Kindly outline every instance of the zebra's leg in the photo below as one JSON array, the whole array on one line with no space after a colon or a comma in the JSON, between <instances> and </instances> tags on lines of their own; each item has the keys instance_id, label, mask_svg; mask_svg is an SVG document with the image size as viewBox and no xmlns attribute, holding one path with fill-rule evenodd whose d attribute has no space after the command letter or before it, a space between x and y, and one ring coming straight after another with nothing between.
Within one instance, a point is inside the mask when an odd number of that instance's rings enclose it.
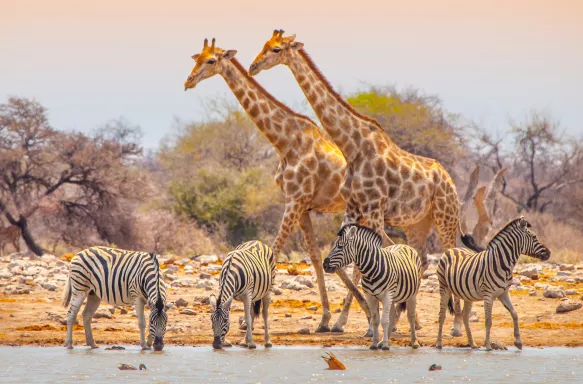
<instances>
[{"instance_id":1,"label":"zebra's leg","mask_svg":"<svg viewBox=\"0 0 583 384\"><path fill-rule=\"evenodd\" d=\"M92 348L99 348L94 341L92 333L91 325L91 321L100 304L100 298L94 293L90 293L87 298L84 310L82 314L87 346L88 345Z\"/></svg>"},{"instance_id":2,"label":"zebra's leg","mask_svg":"<svg viewBox=\"0 0 583 384\"><path fill-rule=\"evenodd\" d=\"M371 350L375 350L378 349L378 339L379 341L378 328L380 323L379 314L379 303L377 298L371 295L365 293L365 298L370 310L371 316L370 323L373 329L372 341L370 347Z\"/></svg>"},{"instance_id":3,"label":"zebra's leg","mask_svg":"<svg viewBox=\"0 0 583 384\"><path fill-rule=\"evenodd\" d=\"M135 308L136 314L138 318L138 323L140 334L140 344L143 350L148 350L151 348L147 344L145 334L146 322L144 309L145 305L144 299L138 297L135 301Z\"/></svg>"},{"instance_id":4,"label":"zebra's leg","mask_svg":"<svg viewBox=\"0 0 583 384\"><path fill-rule=\"evenodd\" d=\"M241 345L250 349L255 349L256 346L253 340L252 331L253 320L252 311L252 306L253 304L251 300L251 296L249 292L246 292L242 297L244 305L245 320L248 325L247 328L245 338L245 343Z\"/></svg>"},{"instance_id":5,"label":"zebra's leg","mask_svg":"<svg viewBox=\"0 0 583 384\"><path fill-rule=\"evenodd\" d=\"M408 299L406 303L407 307L407 315L409 322L411 337L411 345L414 350L420 347L419 343L417 339L416 332L417 328L415 323L417 319L416 312L416 295Z\"/></svg>"},{"instance_id":6,"label":"zebra's leg","mask_svg":"<svg viewBox=\"0 0 583 384\"><path fill-rule=\"evenodd\" d=\"M378 347L383 350L390 350L390 337L391 333L396 321L396 312L394 304L391 296L386 293L382 299L383 307L383 311L381 320L381 324L383 329L383 338L381 343L379 343Z\"/></svg>"},{"instance_id":7,"label":"zebra's leg","mask_svg":"<svg viewBox=\"0 0 583 384\"><path fill-rule=\"evenodd\" d=\"M73 326L77 318L78 313L83 302L86 296L85 292L78 292L72 295L70 307L67 313L67 329L65 345L66 349L73 349L72 338Z\"/></svg>"},{"instance_id":8,"label":"zebra's leg","mask_svg":"<svg viewBox=\"0 0 583 384\"><path fill-rule=\"evenodd\" d=\"M518 317L517 313L514 308L511 301L508 291L505 291L502 295L498 297L499 300L510 313L513 321L514 331L515 342L514 343L516 347L520 350L522 350L522 345L519 328Z\"/></svg>"},{"instance_id":9,"label":"zebra's leg","mask_svg":"<svg viewBox=\"0 0 583 384\"><path fill-rule=\"evenodd\" d=\"M265 348L270 348L273 346L270 342L270 337L268 323L268 312L270 300L270 294L268 293L262 300L262 306L263 304L262 313L264 322L265 334Z\"/></svg>"},{"instance_id":10,"label":"zebra's leg","mask_svg":"<svg viewBox=\"0 0 583 384\"><path fill-rule=\"evenodd\" d=\"M431 214L428 215L416 223L405 228L404 229L408 244L416 250L421 260L421 274L428 268L427 253L427 239L433 223ZM417 314L415 314L415 327L417 331L423 328L419 322Z\"/></svg>"},{"instance_id":11,"label":"zebra's leg","mask_svg":"<svg viewBox=\"0 0 583 384\"><path fill-rule=\"evenodd\" d=\"M330 307L327 293L325 283L321 252L317 245L317 243L313 228L312 222L310 217L310 213L306 211L302 215L299 221L299 225L305 239L311 261L316 273L316 278L322 306L322 319L315 333L330 332L329 324L331 317Z\"/></svg>"},{"instance_id":12,"label":"zebra's leg","mask_svg":"<svg viewBox=\"0 0 583 384\"><path fill-rule=\"evenodd\" d=\"M463 314L463 321L465 329L469 344L472 349L477 349L478 347L475 343L473 337L470 327L469 321L470 313L472 308L473 302L468 300L464 300Z\"/></svg>"},{"instance_id":13,"label":"zebra's leg","mask_svg":"<svg viewBox=\"0 0 583 384\"><path fill-rule=\"evenodd\" d=\"M486 334L485 338L486 350L488 351L492 350L490 336L491 329L492 323L492 316L493 298L491 297L486 297L484 301L485 318Z\"/></svg>"},{"instance_id":14,"label":"zebra's leg","mask_svg":"<svg viewBox=\"0 0 583 384\"><path fill-rule=\"evenodd\" d=\"M448 302L452 297L450 290L440 289L440 301L439 322L438 333L436 345L436 349L442 349L443 328L445 320Z\"/></svg>"}]
</instances>

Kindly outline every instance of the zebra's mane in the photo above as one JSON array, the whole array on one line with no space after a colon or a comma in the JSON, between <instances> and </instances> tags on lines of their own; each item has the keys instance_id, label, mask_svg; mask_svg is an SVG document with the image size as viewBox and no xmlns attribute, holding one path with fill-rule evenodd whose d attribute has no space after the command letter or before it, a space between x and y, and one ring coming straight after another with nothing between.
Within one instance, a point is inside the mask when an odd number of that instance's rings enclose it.
<instances>
[{"instance_id":1,"label":"zebra's mane","mask_svg":"<svg viewBox=\"0 0 583 384\"><path fill-rule=\"evenodd\" d=\"M219 293L217 299L217 307L221 306L222 304L223 288L226 286L220 281L223 276L223 274L221 271L221 275L219 279ZM225 270L227 274L231 272L232 257L229 257L227 261L225 262L226 266L224 265Z\"/></svg>"},{"instance_id":2,"label":"zebra's mane","mask_svg":"<svg viewBox=\"0 0 583 384\"><path fill-rule=\"evenodd\" d=\"M520 218L513 219L494 235L488 244L488 248L489 246L494 244L494 242L498 237L500 235L508 231L510 228L512 226L522 219L524 218L522 217L518 217ZM528 227L532 226L527 221L527 227Z\"/></svg>"},{"instance_id":3,"label":"zebra's mane","mask_svg":"<svg viewBox=\"0 0 583 384\"><path fill-rule=\"evenodd\" d=\"M156 256L152 251L150 255L152 259L155 266L156 271L157 285L157 300L155 304L156 308L160 311L162 311L164 304L162 300L162 296L160 290L160 267L159 262Z\"/></svg>"},{"instance_id":4,"label":"zebra's mane","mask_svg":"<svg viewBox=\"0 0 583 384\"><path fill-rule=\"evenodd\" d=\"M357 224L347 224L343 226L342 226L338 233L338 237L343 236L347 229L347 228L352 227L356 227L362 229L363 229L373 235L374 235L376 240L381 242L382 245L382 236L372 229L372 228L365 226Z\"/></svg>"}]
</instances>

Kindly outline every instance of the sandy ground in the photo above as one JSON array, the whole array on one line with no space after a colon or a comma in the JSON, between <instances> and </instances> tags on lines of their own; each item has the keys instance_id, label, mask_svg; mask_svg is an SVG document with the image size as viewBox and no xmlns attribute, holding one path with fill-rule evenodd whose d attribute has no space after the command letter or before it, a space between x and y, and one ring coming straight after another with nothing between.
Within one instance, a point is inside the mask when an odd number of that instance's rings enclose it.
<instances>
[{"instance_id":1,"label":"sandy ground","mask_svg":"<svg viewBox=\"0 0 583 384\"><path fill-rule=\"evenodd\" d=\"M270 310L271 342L276 345L351 346L368 346L371 340L361 337L367 327L366 318L362 310L354 303L344 334L314 334L322 314L316 287L298 291L283 289L281 295L273 295ZM67 310L60 306L62 285L54 292L38 289L28 294L0 294L0 345L24 345L57 346L64 344L65 326L60 323ZM525 347L546 346L583 346L583 309L557 315L556 309L562 299L543 298L543 289L536 289L536 296L529 295L529 290L511 292L512 301L518 313L522 338ZM194 314L181 314L182 307L169 310L169 323L165 341L166 345L197 345L210 344L212 340L209 306L200 303L211 293L217 291L201 288L169 288L169 300L185 299ZM135 345L139 343L137 320L131 308L127 306L127 314L122 314L121 308L116 308L112 318L93 319L93 330L97 343L103 345L126 344ZM420 292L418 296L418 315L423 328L417 333L422 346L431 347L436 342L439 293ZM511 316L497 301L494 306L492 340L511 346L514 340ZM234 344L242 340L244 333L238 326L239 317L243 315L242 303L234 302L231 314L231 330L227 338ZM482 303L475 303L474 308L480 320L470 323L477 344L483 346L485 333L483 307ZM408 326L405 315L398 324L399 330L392 335L391 345L406 346L409 342ZM448 335L454 318L448 315L445 328L444 346L464 346L467 342L466 337L453 338ZM345 295L344 288L329 293L333 315L330 327L338 316L339 309ZM554 281L549 284L577 290L578 294L568 296L569 301L580 301L583 290L583 282ZM557 269L543 271L537 280L521 283L526 287L531 287L536 283L548 283L556 274ZM78 348L86 345L82 325L76 325L74 335L74 343ZM255 342L260 346L263 342L263 323L260 318L255 324L254 334ZM184 276L184 266L173 275L179 278ZM310 334L297 334L301 328L309 328ZM198 277L199 270L188 276ZM339 281L336 276L330 276L326 278ZM103 309L112 308L106 304L101 304ZM301 273L310 274L307 269ZM213 272L215 278L219 272ZM278 278L277 286L282 281ZM314 306L318 309L307 309Z\"/></svg>"}]
</instances>

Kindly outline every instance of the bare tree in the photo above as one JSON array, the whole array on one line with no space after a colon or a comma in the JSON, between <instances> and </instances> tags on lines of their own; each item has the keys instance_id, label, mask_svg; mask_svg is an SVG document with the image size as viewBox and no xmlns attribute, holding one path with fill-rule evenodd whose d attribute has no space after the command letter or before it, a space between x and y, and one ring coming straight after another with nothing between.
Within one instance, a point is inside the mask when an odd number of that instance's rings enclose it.
<instances>
[{"instance_id":1,"label":"bare tree","mask_svg":"<svg viewBox=\"0 0 583 384\"><path fill-rule=\"evenodd\" d=\"M30 250L39 256L45 252L35 239L29 227L29 220L43 206L57 206L69 213L70 220L91 218L99 231L95 216L102 208L113 205L118 199L140 194L140 175L130 167L132 159L142 151L135 141L137 128L129 126L123 121L110 124L92 136L74 132L68 133L55 130L49 125L45 108L33 100L11 97L6 104L0 104L0 211L11 224L19 227L23 238Z\"/></svg>"},{"instance_id":2,"label":"bare tree","mask_svg":"<svg viewBox=\"0 0 583 384\"><path fill-rule=\"evenodd\" d=\"M507 165L511 165L511 170L502 181L501 194L511 200L522 210L545 212L550 205L558 202L560 192L571 185L583 183L583 178L578 172L578 166L581 162L583 157L583 142L566 136L561 130L559 124L546 115L534 111L524 123L512 123L510 132L501 138L496 138L491 134L478 129L478 142L477 149L483 163L496 173Z\"/></svg>"}]
</instances>

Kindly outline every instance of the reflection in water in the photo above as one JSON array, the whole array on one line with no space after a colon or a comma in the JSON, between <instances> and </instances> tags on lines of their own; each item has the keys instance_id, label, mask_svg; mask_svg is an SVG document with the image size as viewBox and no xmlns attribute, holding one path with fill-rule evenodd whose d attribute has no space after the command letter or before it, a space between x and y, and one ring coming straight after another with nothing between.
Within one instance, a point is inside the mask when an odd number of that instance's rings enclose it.
<instances>
[{"instance_id":1,"label":"reflection in water","mask_svg":"<svg viewBox=\"0 0 583 384\"><path fill-rule=\"evenodd\" d=\"M395 348L390 351L370 351L366 349L342 348L276 347L269 349L247 350L235 347L222 351L213 351L211 347L173 347L169 345L161 352L141 351L138 347L126 346L126 350L115 351L93 350L79 347L69 351L60 348L10 347L0 347L0 377L4 383L71 383L81 381L112 383L127 378L134 382L163 383L189 382L286 383L439 383L461 382L532 383L544 382L553 383L580 383L582 357L580 348L549 348L541 349L527 348L521 352L516 350L488 352L463 349L446 349L442 351L426 348L415 350L408 348ZM347 367L346 371L328 370L321 358L324 351L332 351ZM121 371L116 367L120 364L129 364L137 367L142 363L148 367L147 371ZM442 370L429 372L429 367L433 364L441 365Z\"/></svg>"}]
</instances>

